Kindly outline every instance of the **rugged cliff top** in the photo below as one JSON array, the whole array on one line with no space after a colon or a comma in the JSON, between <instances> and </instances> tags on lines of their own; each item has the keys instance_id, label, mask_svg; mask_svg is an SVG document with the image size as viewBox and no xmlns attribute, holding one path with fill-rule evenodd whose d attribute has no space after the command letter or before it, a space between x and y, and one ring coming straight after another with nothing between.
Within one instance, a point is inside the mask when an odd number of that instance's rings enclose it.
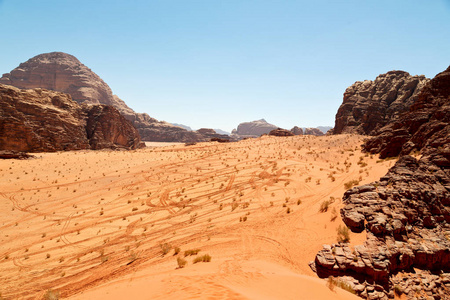
<instances>
[{"instance_id":1,"label":"rugged cliff top","mask_svg":"<svg viewBox=\"0 0 450 300\"><path fill-rule=\"evenodd\" d=\"M349 133L355 133L369 135L375 135L381 127L395 120L415 102L420 91L429 80L424 76L412 76L408 73L403 71L392 71L379 75L374 81L368 80L355 82L353 85L347 88L344 94L343 102L337 112L335 121L334 134Z\"/></svg>"}]
</instances>

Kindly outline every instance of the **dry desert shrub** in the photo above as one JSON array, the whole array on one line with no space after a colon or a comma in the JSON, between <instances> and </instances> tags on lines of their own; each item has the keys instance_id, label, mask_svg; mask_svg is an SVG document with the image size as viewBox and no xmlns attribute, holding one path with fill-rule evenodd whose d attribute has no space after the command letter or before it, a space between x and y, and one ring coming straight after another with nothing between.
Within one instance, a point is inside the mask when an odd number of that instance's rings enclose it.
<instances>
[{"instance_id":1,"label":"dry desert shrub","mask_svg":"<svg viewBox=\"0 0 450 300\"><path fill-rule=\"evenodd\" d=\"M330 205L333 202L330 200L324 200L321 204L320 209L319 207L319 212L323 213L328 211L328 209Z\"/></svg>"},{"instance_id":2,"label":"dry desert shrub","mask_svg":"<svg viewBox=\"0 0 450 300\"><path fill-rule=\"evenodd\" d=\"M191 250L186 250L184 253L184 255L185 257L190 256L196 255L202 250L198 249L189 249Z\"/></svg>"},{"instance_id":3,"label":"dry desert shrub","mask_svg":"<svg viewBox=\"0 0 450 300\"><path fill-rule=\"evenodd\" d=\"M337 230L337 242L340 243L347 243L350 241L350 237L349 232L350 232L347 226L345 226L339 225L338 229Z\"/></svg>"},{"instance_id":4,"label":"dry desert shrub","mask_svg":"<svg viewBox=\"0 0 450 300\"><path fill-rule=\"evenodd\" d=\"M344 183L344 186L346 190L350 189L354 186L355 186L359 184L359 181L355 179L356 180L347 181L349 182Z\"/></svg>"},{"instance_id":5,"label":"dry desert shrub","mask_svg":"<svg viewBox=\"0 0 450 300\"><path fill-rule=\"evenodd\" d=\"M170 244L166 243L160 245L162 253L162 256L166 255L170 250L172 248Z\"/></svg>"},{"instance_id":6,"label":"dry desert shrub","mask_svg":"<svg viewBox=\"0 0 450 300\"><path fill-rule=\"evenodd\" d=\"M193 262L194 264L200 262L210 262L211 260L211 256L208 254L204 254L206 255L199 256L195 258Z\"/></svg>"},{"instance_id":7,"label":"dry desert shrub","mask_svg":"<svg viewBox=\"0 0 450 300\"><path fill-rule=\"evenodd\" d=\"M327 280L327 286L331 291L335 291L335 287L338 287L349 292L353 294L356 294L355 290L349 284L338 278L334 278L333 276L329 276Z\"/></svg>"},{"instance_id":8,"label":"dry desert shrub","mask_svg":"<svg viewBox=\"0 0 450 300\"><path fill-rule=\"evenodd\" d=\"M51 289L50 289L48 290L47 290L43 297L44 300L57 300L61 297L60 296L59 292Z\"/></svg>"},{"instance_id":9,"label":"dry desert shrub","mask_svg":"<svg viewBox=\"0 0 450 300\"><path fill-rule=\"evenodd\" d=\"M180 257L178 257L177 260L178 268L183 268L187 265L187 261L184 259Z\"/></svg>"}]
</instances>

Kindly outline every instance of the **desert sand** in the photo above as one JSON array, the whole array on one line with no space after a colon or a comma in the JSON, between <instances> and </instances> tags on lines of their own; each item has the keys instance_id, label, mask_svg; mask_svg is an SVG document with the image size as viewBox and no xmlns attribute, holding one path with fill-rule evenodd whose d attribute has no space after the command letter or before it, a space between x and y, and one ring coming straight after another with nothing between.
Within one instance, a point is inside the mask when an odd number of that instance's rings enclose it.
<instances>
[{"instance_id":1,"label":"desert sand","mask_svg":"<svg viewBox=\"0 0 450 300\"><path fill-rule=\"evenodd\" d=\"M200 143L192 146L163 144L133 151L77 151L36 154L37 158L29 160L0 160L0 294L8 299L40 299L49 290L58 291L61 298L80 299L359 299L340 288L328 289L325 280L317 278L308 265L322 245L336 242L338 226L343 224L340 218L341 198L349 182L363 184L379 179L395 161L379 159L360 152L363 137L354 135L328 136L264 137L232 143ZM362 244L366 235L350 233L351 245ZM209 254L212 261L195 263L194 258ZM330 202L327 212L318 212L324 201ZM184 257L185 251L199 249L198 254ZM182 269L178 267L177 258L185 259L187 263Z\"/></svg>"}]
</instances>

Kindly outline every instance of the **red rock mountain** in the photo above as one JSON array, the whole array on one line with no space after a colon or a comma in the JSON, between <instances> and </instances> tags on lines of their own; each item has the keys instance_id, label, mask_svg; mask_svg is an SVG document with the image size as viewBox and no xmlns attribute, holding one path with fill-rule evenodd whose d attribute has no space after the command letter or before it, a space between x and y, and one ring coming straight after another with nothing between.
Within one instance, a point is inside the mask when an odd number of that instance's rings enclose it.
<instances>
[{"instance_id":1,"label":"red rock mountain","mask_svg":"<svg viewBox=\"0 0 450 300\"><path fill-rule=\"evenodd\" d=\"M79 104L71 99L71 95L43 89L36 89L22 90L11 86L0 84L0 150L12 150L30 152L88 149L116 148L135 149L140 145L140 138L136 129L113 106L86 104Z\"/></svg>"},{"instance_id":2,"label":"red rock mountain","mask_svg":"<svg viewBox=\"0 0 450 300\"><path fill-rule=\"evenodd\" d=\"M79 103L102 104L114 106L122 114L137 128L142 139L147 141L182 142L193 142L207 140L201 134L194 132L190 132L166 122L161 122L144 113L137 113L127 106L125 102L112 93L111 89L101 78L72 55L60 52L53 52L38 55L21 64L9 73L4 74L0 79L0 83L13 86L24 89L33 88L42 88L66 93L71 95L73 100Z\"/></svg>"},{"instance_id":3,"label":"red rock mountain","mask_svg":"<svg viewBox=\"0 0 450 300\"><path fill-rule=\"evenodd\" d=\"M375 135L380 128L389 123L394 121L415 102L420 91L429 80L424 76L411 76L409 73L401 71L393 71L379 75L374 81L368 80L356 82L345 91L342 105L339 108L335 120L334 134L349 133L354 133L368 135Z\"/></svg>"}]
</instances>

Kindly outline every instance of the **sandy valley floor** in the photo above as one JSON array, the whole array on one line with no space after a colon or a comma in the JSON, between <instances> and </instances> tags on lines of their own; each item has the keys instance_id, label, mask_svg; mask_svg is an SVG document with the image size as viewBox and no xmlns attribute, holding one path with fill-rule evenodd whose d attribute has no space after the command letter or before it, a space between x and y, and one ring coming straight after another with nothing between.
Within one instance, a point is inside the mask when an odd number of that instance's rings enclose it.
<instances>
[{"instance_id":1,"label":"sandy valley floor","mask_svg":"<svg viewBox=\"0 0 450 300\"><path fill-rule=\"evenodd\" d=\"M265 137L227 144L201 143L193 146L175 145L131 151L78 151L36 154L38 158L24 161L0 160L0 294L7 299L39 299L50 289L58 291L62 298L79 299L358 299L344 290L331 291L307 266L322 245L336 242L336 229L342 223L339 213L345 183L355 180L365 183L379 179L395 161L382 161L359 152L362 137L346 135L325 137L300 136L294 137ZM361 244L365 238L363 234L351 234L351 244ZM192 263L194 259L205 254L211 255L211 262ZM326 199L332 202L327 212L320 213L319 208ZM184 257L184 251L200 248L199 254ZM178 268L177 257L187 260L185 268Z\"/></svg>"}]
</instances>

